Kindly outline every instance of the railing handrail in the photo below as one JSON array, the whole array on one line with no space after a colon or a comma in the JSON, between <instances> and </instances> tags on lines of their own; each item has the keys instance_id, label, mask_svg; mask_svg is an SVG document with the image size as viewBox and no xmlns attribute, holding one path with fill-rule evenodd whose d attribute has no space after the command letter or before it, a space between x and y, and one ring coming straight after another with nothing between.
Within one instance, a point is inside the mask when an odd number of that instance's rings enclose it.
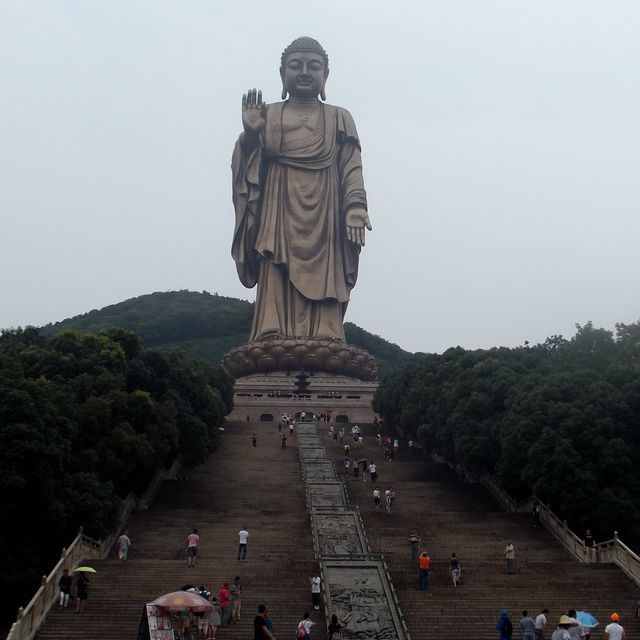
<instances>
[{"instance_id":1,"label":"railing handrail","mask_svg":"<svg viewBox=\"0 0 640 640\"><path fill-rule=\"evenodd\" d=\"M65 568L72 568L88 558L103 559L107 557L131 513L143 500L147 506L157 492L163 481L176 473L180 465L180 460L176 459L169 470L159 469L150 482L141 499L134 492L130 492L122 502L118 524L112 533L102 540L96 540L85 535L81 526L77 535L68 547L63 549L61 556L50 573L42 577L41 584L27 605L18 609L18 617L9 630L6 640L32 640L58 597L58 582Z\"/></svg>"}]
</instances>

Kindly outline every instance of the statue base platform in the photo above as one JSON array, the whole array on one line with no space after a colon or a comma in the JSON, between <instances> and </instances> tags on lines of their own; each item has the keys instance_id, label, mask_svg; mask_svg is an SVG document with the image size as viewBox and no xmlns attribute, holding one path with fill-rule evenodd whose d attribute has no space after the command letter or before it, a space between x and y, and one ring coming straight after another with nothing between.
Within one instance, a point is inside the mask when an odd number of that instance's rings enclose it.
<instances>
[{"instance_id":1,"label":"statue base platform","mask_svg":"<svg viewBox=\"0 0 640 640\"><path fill-rule=\"evenodd\" d=\"M375 415L371 405L378 383L374 381L363 381L344 376L320 372L307 372L308 390L299 395L295 385L298 372L281 372L258 373L237 379L234 386L234 407L227 419L231 421L269 422L277 424L284 412L296 416L302 412L319 414L328 413L333 424L372 423Z\"/></svg>"},{"instance_id":2,"label":"statue base platform","mask_svg":"<svg viewBox=\"0 0 640 640\"><path fill-rule=\"evenodd\" d=\"M236 379L260 373L279 372L321 372L345 376L364 381L375 381L377 373L377 363L374 357L366 351L338 339L326 338L289 338L276 337L268 339L252 342L230 350L222 359L222 365L229 374Z\"/></svg>"}]
</instances>

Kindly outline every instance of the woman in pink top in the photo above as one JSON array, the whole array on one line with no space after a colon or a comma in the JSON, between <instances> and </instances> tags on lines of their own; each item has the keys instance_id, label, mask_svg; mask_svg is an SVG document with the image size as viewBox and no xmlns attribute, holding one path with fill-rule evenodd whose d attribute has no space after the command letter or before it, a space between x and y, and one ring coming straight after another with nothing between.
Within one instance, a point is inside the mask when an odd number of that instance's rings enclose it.
<instances>
[{"instance_id":1,"label":"woman in pink top","mask_svg":"<svg viewBox=\"0 0 640 640\"><path fill-rule=\"evenodd\" d=\"M197 529L193 529L192 533L188 535L187 540L187 548L186 546L188 566L189 567L195 566L198 552L199 544L199 536L197 532Z\"/></svg>"}]
</instances>

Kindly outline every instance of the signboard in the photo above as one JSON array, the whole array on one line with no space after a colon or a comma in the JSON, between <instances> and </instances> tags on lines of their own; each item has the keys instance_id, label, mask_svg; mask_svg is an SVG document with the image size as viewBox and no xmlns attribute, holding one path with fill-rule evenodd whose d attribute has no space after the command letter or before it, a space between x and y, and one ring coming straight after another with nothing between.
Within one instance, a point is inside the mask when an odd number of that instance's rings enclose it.
<instances>
[{"instance_id":1,"label":"signboard","mask_svg":"<svg viewBox=\"0 0 640 640\"><path fill-rule=\"evenodd\" d=\"M146 608L147 620L150 640L175 640L174 632L172 627L171 614L165 609L147 603Z\"/></svg>"}]
</instances>

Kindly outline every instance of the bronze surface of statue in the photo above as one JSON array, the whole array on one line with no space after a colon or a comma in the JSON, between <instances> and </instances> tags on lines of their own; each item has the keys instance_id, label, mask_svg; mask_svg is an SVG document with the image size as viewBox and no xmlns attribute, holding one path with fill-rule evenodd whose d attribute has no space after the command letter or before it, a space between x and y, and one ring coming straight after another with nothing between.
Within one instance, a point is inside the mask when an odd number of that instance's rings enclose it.
<instances>
[{"instance_id":1,"label":"bronze surface of statue","mask_svg":"<svg viewBox=\"0 0 640 640\"><path fill-rule=\"evenodd\" d=\"M317 41L303 36L292 42L281 55L282 102L266 105L259 90L251 89L242 98L242 119L244 130L236 144L232 158L233 198L236 217L232 251L241 282L248 288L258 285L250 344L264 344L267 340L282 339L287 351L287 340L314 340L324 348L345 341L343 322L351 291L357 280L359 254L365 243L365 231L371 230L362 173L360 141L352 117L345 109L324 103L326 82L329 72L328 55ZM277 363L271 362L266 369L277 369Z\"/></svg>"}]
</instances>

